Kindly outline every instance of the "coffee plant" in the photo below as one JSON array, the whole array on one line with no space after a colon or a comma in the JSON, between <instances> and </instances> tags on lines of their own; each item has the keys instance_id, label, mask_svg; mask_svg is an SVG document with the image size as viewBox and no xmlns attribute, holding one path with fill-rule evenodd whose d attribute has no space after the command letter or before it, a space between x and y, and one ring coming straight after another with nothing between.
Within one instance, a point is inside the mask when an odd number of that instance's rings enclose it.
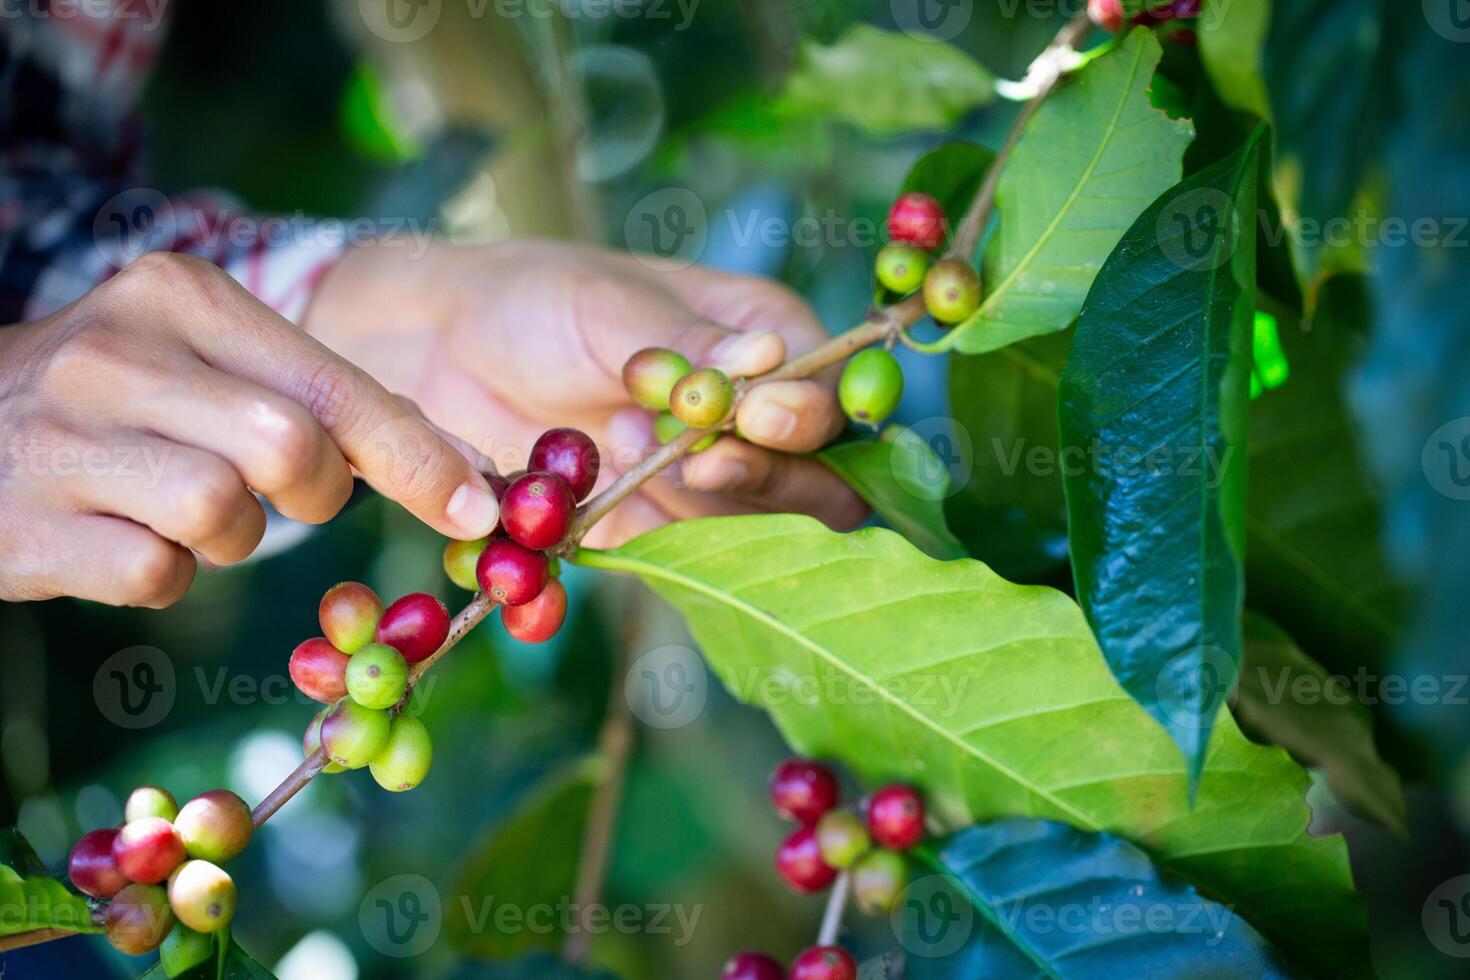
<instances>
[{"instance_id":1,"label":"coffee plant","mask_svg":"<svg viewBox=\"0 0 1470 980\"><path fill-rule=\"evenodd\" d=\"M682 614L714 673L768 714L796 754L772 775L768 800L791 830L773 845L775 876L795 893L826 897L821 929L805 950L731 950L723 980L1022 977L1355 976L1372 972L1365 913L1343 835L1311 832L1310 771L1346 810L1404 836L1409 820L1399 775L1375 744L1374 726L1392 723L1351 696L1305 706L1268 689L1272 675L1310 683L1388 660L1407 623L1403 583L1441 559L1468 519L1395 476L1406 428L1463 405L1464 333L1418 334L1413 312L1466 308L1442 269L1387 255L1375 275L1412 294L1373 339L1358 394L1381 446L1359 449L1342 389L1356 362L1367 264L1361 251L1270 234L1284 223L1341 215L1371 181L1354 134L1333 151L1303 135L1317 124L1387 132L1359 62L1387 59L1395 14L1387 4L1224 0L1088 0L1017 81L1000 83L958 46L865 27L802 50L783 87L786 107L882 133L942 127L999 98L1019 103L1013 126L993 147L948 141L919 156L891 198L874 264L872 306L861 322L760 377L735 377L664 348L638 350L622 368L627 394L653 417L660 446L607 482L594 440L570 427L544 432L519 473L491 474L501 521L489 538L445 545L442 569L470 598L455 611L425 592L385 601L356 581L332 585L319 600L320 636L304 638L288 658L290 680L321 709L303 722L302 763L255 806L222 789L178 803L165 786L133 789L120 826L93 829L74 843L65 877L53 877L13 831L0 851L0 905L25 911L0 923L5 948L90 932L172 976L268 977L229 937L240 895L228 869L256 832L311 781L365 768L384 792L408 792L433 776L433 732L407 710L422 679L489 615L525 643L550 641L568 617L565 565L638 578ZM780 514L678 521L607 551L582 546L587 531L649 480L720 439L738 439L737 408L755 386L832 375L851 435L817 455L867 501L883 524L843 535L807 517ZM905 363L947 354L952 414L977 435L1043 451L1059 465L1004 472L976 465L962 487L950 485L949 441L891 423L906 389ZM1416 635L1419 662L1442 658L1459 594L1427 584ZM1405 125L1434 140L1463 108L1423 83ZM1393 569L1377 538L1381 513L1420 528L1417 548ZM852 914L892 920L895 952L843 945ZM789 696L796 675L832 676L863 698ZM1110 914L1063 928L1023 912L1072 902ZM1425 722L1453 761L1470 725L1437 715ZM1399 206L1434 213L1436 183L1400 190ZM1315 72L1314 98L1286 101L1288 72ZM969 929L947 945L935 923L962 908ZM920 682L957 693L951 710L935 711ZM1393 402L1405 375L1426 386L1407 406ZM547 821L564 801L553 793L530 819ZM1404 149L1383 165L1397 179Z\"/></svg>"}]
</instances>

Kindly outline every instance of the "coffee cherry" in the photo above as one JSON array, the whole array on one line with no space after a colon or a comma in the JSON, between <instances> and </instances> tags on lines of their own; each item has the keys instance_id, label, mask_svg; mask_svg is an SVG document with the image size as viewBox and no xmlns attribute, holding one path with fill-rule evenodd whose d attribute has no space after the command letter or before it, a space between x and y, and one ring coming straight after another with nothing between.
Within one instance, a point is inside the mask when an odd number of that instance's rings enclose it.
<instances>
[{"instance_id":1,"label":"coffee cherry","mask_svg":"<svg viewBox=\"0 0 1470 980\"><path fill-rule=\"evenodd\" d=\"M506 606L524 605L537 597L545 588L549 579L548 558L541 552L528 549L508 539L496 539L488 544L477 565L477 576L481 589L496 602Z\"/></svg>"},{"instance_id":2,"label":"coffee cherry","mask_svg":"<svg viewBox=\"0 0 1470 980\"><path fill-rule=\"evenodd\" d=\"M295 686L310 699L326 704L331 704L346 694L345 674L350 657L324 638L314 638L305 641L296 647L291 656L288 667L289 673Z\"/></svg>"},{"instance_id":3,"label":"coffee cherry","mask_svg":"<svg viewBox=\"0 0 1470 980\"><path fill-rule=\"evenodd\" d=\"M925 251L912 245L894 243L880 249L877 255L875 268L877 279L884 288L893 292L906 295L921 287L930 264L930 255Z\"/></svg>"},{"instance_id":4,"label":"coffee cherry","mask_svg":"<svg viewBox=\"0 0 1470 980\"><path fill-rule=\"evenodd\" d=\"M398 703L407 691L408 679L408 668L406 660L397 650L384 644L374 643L366 646L353 655L347 667L346 676L347 693L355 701L366 708L387 709Z\"/></svg>"},{"instance_id":5,"label":"coffee cherry","mask_svg":"<svg viewBox=\"0 0 1470 980\"><path fill-rule=\"evenodd\" d=\"M623 367L623 379L625 387L636 403L645 408L657 411L668 409L672 389L678 381L692 370L692 365L684 356L674 351L663 348L646 348L632 355Z\"/></svg>"},{"instance_id":6,"label":"coffee cherry","mask_svg":"<svg viewBox=\"0 0 1470 980\"><path fill-rule=\"evenodd\" d=\"M852 420L875 428L896 410L904 389L904 376L897 358L890 352L882 348L869 348L859 352L848 361L841 377L838 390L839 400L845 413Z\"/></svg>"},{"instance_id":7,"label":"coffee cherry","mask_svg":"<svg viewBox=\"0 0 1470 980\"><path fill-rule=\"evenodd\" d=\"M564 587L557 579L551 579L541 594L527 604L505 608L502 612L502 621L508 633L517 640L527 643L540 643L548 640L558 632L565 618L567 607L567 595Z\"/></svg>"},{"instance_id":8,"label":"coffee cherry","mask_svg":"<svg viewBox=\"0 0 1470 980\"><path fill-rule=\"evenodd\" d=\"M890 240L897 243L906 243L925 250L937 248L945 238L945 216L940 205L932 196L919 192L911 192L900 197L892 204L887 220L887 229Z\"/></svg>"},{"instance_id":9,"label":"coffee cherry","mask_svg":"<svg viewBox=\"0 0 1470 980\"><path fill-rule=\"evenodd\" d=\"M800 954L793 962L790 975L791 980L857 980L857 963L847 951L839 947L812 947Z\"/></svg>"},{"instance_id":10,"label":"coffee cherry","mask_svg":"<svg viewBox=\"0 0 1470 980\"><path fill-rule=\"evenodd\" d=\"M924 807L921 797L913 787L903 784L891 784L880 789L869 799L867 809L867 823L873 838L881 847L902 851L916 844L923 837Z\"/></svg>"},{"instance_id":11,"label":"coffee cherry","mask_svg":"<svg viewBox=\"0 0 1470 980\"><path fill-rule=\"evenodd\" d=\"M131 881L143 884L155 884L165 879L186 857L185 844L172 823L160 817L146 817L125 824L113 841L113 853L118 869Z\"/></svg>"},{"instance_id":12,"label":"coffee cherry","mask_svg":"<svg viewBox=\"0 0 1470 980\"><path fill-rule=\"evenodd\" d=\"M428 774L432 761L432 743L426 726L416 718L400 715L392 720L387 745L369 765L372 777L382 788L394 792L408 791L419 785Z\"/></svg>"},{"instance_id":13,"label":"coffee cherry","mask_svg":"<svg viewBox=\"0 0 1470 980\"><path fill-rule=\"evenodd\" d=\"M313 718L303 737L303 747L304 757L309 758L321 747L320 736L321 723L331 707L321 709ZM334 762L328 762L321 772L329 774L344 772L346 768Z\"/></svg>"},{"instance_id":14,"label":"coffee cherry","mask_svg":"<svg viewBox=\"0 0 1470 980\"><path fill-rule=\"evenodd\" d=\"M322 745L331 760L349 769L358 769L368 765L386 746L392 725L386 711L364 707L347 697L334 705L323 719L320 731Z\"/></svg>"},{"instance_id":15,"label":"coffee cherry","mask_svg":"<svg viewBox=\"0 0 1470 980\"><path fill-rule=\"evenodd\" d=\"M169 904L177 918L186 926L201 933L213 933L227 926L235 915L237 904L236 885L227 873L208 860L189 860L177 869L169 879L167 891Z\"/></svg>"},{"instance_id":16,"label":"coffee cherry","mask_svg":"<svg viewBox=\"0 0 1470 980\"><path fill-rule=\"evenodd\" d=\"M785 971L778 961L765 953L748 952L735 955L727 961L721 975L721 980L785 980Z\"/></svg>"},{"instance_id":17,"label":"coffee cherry","mask_svg":"<svg viewBox=\"0 0 1470 980\"><path fill-rule=\"evenodd\" d=\"M381 600L369 587L355 582L343 582L329 589L322 598L319 608L319 619L323 634L331 644L343 653L350 654L373 640L375 629L384 610Z\"/></svg>"},{"instance_id":18,"label":"coffee cherry","mask_svg":"<svg viewBox=\"0 0 1470 980\"><path fill-rule=\"evenodd\" d=\"M580 430L570 428L556 428L543 433L534 444L528 460L528 470L555 474L566 482L578 502L586 498L596 483L600 468L600 454L593 440Z\"/></svg>"},{"instance_id":19,"label":"coffee cherry","mask_svg":"<svg viewBox=\"0 0 1470 980\"><path fill-rule=\"evenodd\" d=\"M109 899L129 884L129 880L119 868L113 849L119 830L112 828L91 831L83 835L74 846L69 856L68 873L72 883L78 890L94 899Z\"/></svg>"},{"instance_id":20,"label":"coffee cherry","mask_svg":"<svg viewBox=\"0 0 1470 980\"><path fill-rule=\"evenodd\" d=\"M470 591L478 591L478 585L474 573L475 565L489 538L485 538L471 541L450 540L446 545L443 556L443 566L447 576L454 585Z\"/></svg>"},{"instance_id":21,"label":"coffee cherry","mask_svg":"<svg viewBox=\"0 0 1470 980\"><path fill-rule=\"evenodd\" d=\"M944 259L935 264L926 275L924 286L924 295L926 307L930 315L937 321L944 324L954 324L966 319L979 308L981 297L981 284L978 274L966 263L957 259Z\"/></svg>"},{"instance_id":22,"label":"coffee cherry","mask_svg":"<svg viewBox=\"0 0 1470 980\"><path fill-rule=\"evenodd\" d=\"M183 806L174 825L185 845L189 857L222 864L232 859L245 850L253 834L254 826L249 806L241 797L227 790L217 789L200 794Z\"/></svg>"},{"instance_id":23,"label":"coffee cherry","mask_svg":"<svg viewBox=\"0 0 1470 980\"><path fill-rule=\"evenodd\" d=\"M214 955L214 939L210 935L193 930L180 923L175 923L160 947L160 963L166 975L171 978L177 977L209 960Z\"/></svg>"},{"instance_id":24,"label":"coffee cherry","mask_svg":"<svg viewBox=\"0 0 1470 980\"><path fill-rule=\"evenodd\" d=\"M858 860L850 870L854 899L860 910L867 915L880 916L888 913L907 882L907 863L902 854L890 850L879 849L871 851Z\"/></svg>"},{"instance_id":25,"label":"coffee cherry","mask_svg":"<svg viewBox=\"0 0 1470 980\"><path fill-rule=\"evenodd\" d=\"M553 547L561 541L569 529L575 513L576 499L566 481L553 473L528 473L510 484L501 507L501 524L511 539L527 548L543 550Z\"/></svg>"},{"instance_id":26,"label":"coffee cherry","mask_svg":"<svg viewBox=\"0 0 1470 980\"><path fill-rule=\"evenodd\" d=\"M124 806L124 823L150 816L154 816L171 821L177 816L178 806L174 797L167 791L159 787L151 786L137 787L129 796Z\"/></svg>"},{"instance_id":27,"label":"coffee cherry","mask_svg":"<svg viewBox=\"0 0 1470 980\"><path fill-rule=\"evenodd\" d=\"M685 375L674 387L669 400L668 407L678 420L693 428L711 428L723 421L733 405L735 391L732 382L723 372L715 368L702 368Z\"/></svg>"},{"instance_id":28,"label":"coffee cherry","mask_svg":"<svg viewBox=\"0 0 1470 980\"><path fill-rule=\"evenodd\" d=\"M143 955L159 947L173 924L174 918L165 889L155 884L131 884L119 891L105 907L105 929L108 940L118 950L129 955Z\"/></svg>"},{"instance_id":29,"label":"coffee cherry","mask_svg":"<svg viewBox=\"0 0 1470 980\"><path fill-rule=\"evenodd\" d=\"M816 824L815 831L823 861L834 868L843 869L851 866L871 848L871 841L861 819L851 811L834 809L823 815Z\"/></svg>"},{"instance_id":30,"label":"coffee cherry","mask_svg":"<svg viewBox=\"0 0 1470 980\"><path fill-rule=\"evenodd\" d=\"M821 851L814 829L804 826L796 829L777 847L776 866L779 874L793 890L803 893L816 893L828 888L836 878L838 872L822 859Z\"/></svg>"},{"instance_id":31,"label":"coffee cherry","mask_svg":"<svg viewBox=\"0 0 1470 980\"><path fill-rule=\"evenodd\" d=\"M384 612L377 626L375 642L394 647L410 665L422 661L437 651L447 638L450 626L450 615L444 603L435 597L424 593L411 593L393 602Z\"/></svg>"},{"instance_id":32,"label":"coffee cherry","mask_svg":"<svg viewBox=\"0 0 1470 980\"><path fill-rule=\"evenodd\" d=\"M836 806L840 791L838 781L832 770L820 763L804 759L791 759L781 764L773 775L770 786L770 796L777 813L785 819L807 824L815 823L822 815Z\"/></svg>"},{"instance_id":33,"label":"coffee cherry","mask_svg":"<svg viewBox=\"0 0 1470 980\"><path fill-rule=\"evenodd\" d=\"M653 427L655 436L661 444L667 444L689 428L670 412L665 411L656 416ZM690 450L691 454L700 452L712 446L720 437L719 432L711 432L693 445Z\"/></svg>"},{"instance_id":34,"label":"coffee cherry","mask_svg":"<svg viewBox=\"0 0 1470 980\"><path fill-rule=\"evenodd\" d=\"M1122 30L1126 23L1127 18L1123 9L1123 0L1088 0L1087 11L1090 19L1098 26L1112 33L1116 33Z\"/></svg>"}]
</instances>

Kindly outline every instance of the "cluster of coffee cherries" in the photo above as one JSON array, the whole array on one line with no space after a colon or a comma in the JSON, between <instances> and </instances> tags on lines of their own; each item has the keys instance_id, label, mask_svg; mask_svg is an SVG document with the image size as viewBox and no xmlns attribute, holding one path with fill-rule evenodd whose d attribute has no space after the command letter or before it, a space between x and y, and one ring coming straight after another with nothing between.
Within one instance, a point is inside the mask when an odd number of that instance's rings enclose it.
<instances>
[{"instance_id":1,"label":"cluster of coffee cherries","mask_svg":"<svg viewBox=\"0 0 1470 980\"><path fill-rule=\"evenodd\" d=\"M134 956L160 949L165 972L171 977L204 961L212 954L212 934L228 926L236 912L237 896L233 880L221 866L245 850L254 830L251 812L244 800L227 790L213 790L197 796L180 808L169 791L148 785L132 791L124 807L124 823L119 827L94 830L82 836L71 852L67 869L72 883L82 893L105 902L105 934L115 948Z\"/></svg>"},{"instance_id":2,"label":"cluster of coffee cherries","mask_svg":"<svg viewBox=\"0 0 1470 980\"><path fill-rule=\"evenodd\" d=\"M1088 14L1093 23L1113 33L1121 32L1130 24L1149 26L1173 20L1194 19L1199 17L1203 0L1168 0L1141 12L1130 20L1124 8L1124 0L1088 0Z\"/></svg>"},{"instance_id":3,"label":"cluster of coffee cherries","mask_svg":"<svg viewBox=\"0 0 1470 980\"><path fill-rule=\"evenodd\" d=\"M842 870L849 874L854 902L865 915L885 915L890 911L908 880L906 852L923 838L925 809L921 796L911 785L894 783L876 790L855 809L840 808L840 785L833 770L813 760L793 759L782 764L771 779L770 796L778 815L799 825L776 850L776 869L785 882L798 893L815 894L830 888ZM856 980L858 967L850 953L837 946L815 946L801 953L791 964L789 980ZM749 952L736 955L725 965L722 980L787 980L789 976L777 960L764 953Z\"/></svg>"},{"instance_id":4,"label":"cluster of coffee cherries","mask_svg":"<svg viewBox=\"0 0 1470 980\"><path fill-rule=\"evenodd\" d=\"M945 240L948 222L941 205L930 195L916 191L903 194L891 205L886 226L890 243L878 251L875 273L883 288L900 295L907 295L922 287L927 312L941 325L952 325L967 319L980 305L982 291L980 277L967 261L957 258L933 260L931 255Z\"/></svg>"},{"instance_id":5,"label":"cluster of coffee cherries","mask_svg":"<svg viewBox=\"0 0 1470 980\"><path fill-rule=\"evenodd\" d=\"M734 405L735 389L733 382L724 372L712 367L695 369L684 355L666 348L646 348L635 353L624 364L622 375L626 390L638 405L657 413L654 422L654 435L665 445L689 428L712 429L723 421ZM692 447L691 452L699 452L709 447L719 436L713 432Z\"/></svg>"}]
</instances>

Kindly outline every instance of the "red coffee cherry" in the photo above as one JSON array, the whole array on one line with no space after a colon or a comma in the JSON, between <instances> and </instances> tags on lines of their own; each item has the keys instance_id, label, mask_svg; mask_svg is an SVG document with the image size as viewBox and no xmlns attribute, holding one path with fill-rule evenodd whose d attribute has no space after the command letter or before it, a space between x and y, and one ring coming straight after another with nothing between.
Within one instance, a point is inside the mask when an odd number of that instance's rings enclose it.
<instances>
[{"instance_id":1,"label":"red coffee cherry","mask_svg":"<svg viewBox=\"0 0 1470 980\"><path fill-rule=\"evenodd\" d=\"M131 881L143 884L155 884L164 880L186 857L185 844L170 822L159 817L146 817L126 824L113 841L113 853L118 869Z\"/></svg>"},{"instance_id":2,"label":"red coffee cherry","mask_svg":"<svg viewBox=\"0 0 1470 980\"><path fill-rule=\"evenodd\" d=\"M413 593L398 599L385 610L377 626L375 641L387 645L401 652L407 663L412 664L424 660L440 648L447 637L450 626L450 617L446 605L436 597L423 593Z\"/></svg>"},{"instance_id":3,"label":"red coffee cherry","mask_svg":"<svg viewBox=\"0 0 1470 980\"><path fill-rule=\"evenodd\" d=\"M903 784L891 784L880 789L869 799L867 810L867 824L874 840L881 847L900 851L905 850L917 843L923 837L924 807L922 799L913 787Z\"/></svg>"},{"instance_id":4,"label":"red coffee cherry","mask_svg":"<svg viewBox=\"0 0 1470 980\"><path fill-rule=\"evenodd\" d=\"M891 241L910 244L928 250L936 248L943 242L945 235L945 216L941 206L932 196L919 192L911 192L898 198L891 207L887 220L887 231Z\"/></svg>"},{"instance_id":5,"label":"red coffee cherry","mask_svg":"<svg viewBox=\"0 0 1470 980\"><path fill-rule=\"evenodd\" d=\"M157 885L147 884L132 884L119 891L106 906L105 927L108 940L118 950L129 955L141 955L151 952L161 944L173 925L174 918L165 889Z\"/></svg>"},{"instance_id":6,"label":"red coffee cherry","mask_svg":"<svg viewBox=\"0 0 1470 980\"><path fill-rule=\"evenodd\" d=\"M350 654L374 639L374 631L383 612L383 604L377 595L367 586L354 582L343 582L329 589L322 598L319 608L319 620L324 635L331 644L344 653Z\"/></svg>"},{"instance_id":7,"label":"red coffee cherry","mask_svg":"<svg viewBox=\"0 0 1470 980\"><path fill-rule=\"evenodd\" d=\"M345 673L350 658L325 638L311 638L296 647L291 656L288 667L289 673L295 686L308 697L324 704L334 703L346 694Z\"/></svg>"},{"instance_id":8,"label":"red coffee cherry","mask_svg":"<svg viewBox=\"0 0 1470 980\"><path fill-rule=\"evenodd\" d=\"M785 971L779 962L767 954L755 952L744 952L731 957L726 963L721 975L721 980L785 980Z\"/></svg>"},{"instance_id":9,"label":"red coffee cherry","mask_svg":"<svg viewBox=\"0 0 1470 980\"><path fill-rule=\"evenodd\" d=\"M1116 33L1122 30L1127 20L1123 7L1123 0L1088 0L1087 10L1090 19L1098 26L1112 33Z\"/></svg>"},{"instance_id":10,"label":"red coffee cherry","mask_svg":"<svg viewBox=\"0 0 1470 980\"><path fill-rule=\"evenodd\" d=\"M317 750L321 748L320 731L324 719L331 708L327 707L320 710L313 718L303 736L303 748L304 758L308 758L315 754ZM346 767L334 762L329 761L321 772L328 774L334 774L346 771Z\"/></svg>"},{"instance_id":11,"label":"red coffee cherry","mask_svg":"<svg viewBox=\"0 0 1470 980\"><path fill-rule=\"evenodd\" d=\"M779 846L776 856L776 866L779 874L791 888L798 892L807 894L819 892L831 886L838 872L823 860L814 829L804 826L796 829Z\"/></svg>"},{"instance_id":12,"label":"red coffee cherry","mask_svg":"<svg viewBox=\"0 0 1470 980\"><path fill-rule=\"evenodd\" d=\"M68 874L74 886L86 895L98 899L110 899L130 883L119 867L113 849L119 830L108 828L91 831L83 835L72 848L68 864Z\"/></svg>"},{"instance_id":13,"label":"red coffee cherry","mask_svg":"<svg viewBox=\"0 0 1470 980\"><path fill-rule=\"evenodd\" d=\"M230 860L245 850L253 834L254 827L250 807L241 797L227 790L215 789L201 794L190 801L181 809L174 826L184 844L189 857L221 864Z\"/></svg>"},{"instance_id":14,"label":"red coffee cherry","mask_svg":"<svg viewBox=\"0 0 1470 980\"><path fill-rule=\"evenodd\" d=\"M565 537L575 515L576 498L566 481L553 473L533 472L519 478L510 485L501 506L501 524L512 540L527 548L541 550L554 547Z\"/></svg>"},{"instance_id":15,"label":"red coffee cherry","mask_svg":"<svg viewBox=\"0 0 1470 980\"><path fill-rule=\"evenodd\" d=\"M502 612L502 621L508 633L517 640L527 643L540 643L548 640L558 632L564 621L567 609L567 596L565 588L558 579L551 579L541 593L529 603L519 606L505 608Z\"/></svg>"},{"instance_id":16,"label":"red coffee cherry","mask_svg":"<svg viewBox=\"0 0 1470 980\"><path fill-rule=\"evenodd\" d=\"M167 890L169 904L177 918L187 927L201 933L212 933L226 927L233 919L237 906L236 886L230 876L216 865L206 860L190 860L178 868L169 879Z\"/></svg>"},{"instance_id":17,"label":"red coffee cherry","mask_svg":"<svg viewBox=\"0 0 1470 980\"><path fill-rule=\"evenodd\" d=\"M800 954L793 963L790 976L792 980L857 980L857 964L851 955L845 950L839 947L813 947Z\"/></svg>"},{"instance_id":18,"label":"red coffee cherry","mask_svg":"<svg viewBox=\"0 0 1470 980\"><path fill-rule=\"evenodd\" d=\"M178 805L174 797L167 790L154 786L143 786L135 789L130 795L124 806L124 823L155 815L171 822L178 814Z\"/></svg>"},{"instance_id":19,"label":"red coffee cherry","mask_svg":"<svg viewBox=\"0 0 1470 980\"><path fill-rule=\"evenodd\" d=\"M600 454L593 440L582 431L572 428L556 428L543 433L532 447L528 462L528 470L555 474L566 482L578 503L586 498L595 485L600 469Z\"/></svg>"},{"instance_id":20,"label":"red coffee cherry","mask_svg":"<svg viewBox=\"0 0 1470 980\"><path fill-rule=\"evenodd\" d=\"M545 589L549 580L549 561L543 552L530 550L508 539L490 541L477 564L477 576L481 589L495 601L506 606L519 606L531 602Z\"/></svg>"},{"instance_id":21,"label":"red coffee cherry","mask_svg":"<svg viewBox=\"0 0 1470 980\"><path fill-rule=\"evenodd\" d=\"M791 759L781 764L773 775L770 786L770 796L777 813L785 819L808 824L813 823L838 803L840 790L838 780L832 770L820 763L804 759Z\"/></svg>"}]
</instances>

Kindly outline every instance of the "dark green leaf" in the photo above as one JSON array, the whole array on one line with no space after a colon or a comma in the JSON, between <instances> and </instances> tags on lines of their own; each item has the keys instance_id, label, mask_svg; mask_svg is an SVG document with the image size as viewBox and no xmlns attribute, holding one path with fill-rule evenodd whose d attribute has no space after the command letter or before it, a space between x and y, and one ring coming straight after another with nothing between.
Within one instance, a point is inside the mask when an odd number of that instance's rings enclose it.
<instances>
[{"instance_id":1,"label":"dark green leaf","mask_svg":"<svg viewBox=\"0 0 1470 980\"><path fill-rule=\"evenodd\" d=\"M1213 3L1197 24L1200 54L1220 96L1227 104L1269 121L1271 114L1263 70L1264 50L1271 17L1271 0L1229 0Z\"/></svg>"},{"instance_id":2,"label":"dark green leaf","mask_svg":"<svg viewBox=\"0 0 1470 980\"><path fill-rule=\"evenodd\" d=\"M214 958L181 974L176 980L276 980L273 974L254 960L236 943L232 941L224 957L222 970L219 962ZM140 980L165 980L167 976L161 964L155 964Z\"/></svg>"},{"instance_id":3,"label":"dark green leaf","mask_svg":"<svg viewBox=\"0 0 1470 980\"><path fill-rule=\"evenodd\" d=\"M1109 259L1088 298L1061 381L1060 414L1064 453L1085 454L1086 465L1064 471L1076 590L1109 664L1124 687L1172 735L1195 775L1204 765L1212 724L1239 659L1243 580L1245 477L1243 453L1248 422L1251 325L1254 317L1256 168L1262 128L1234 155L1182 182L1144 212Z\"/></svg>"},{"instance_id":4,"label":"dark green leaf","mask_svg":"<svg viewBox=\"0 0 1470 980\"><path fill-rule=\"evenodd\" d=\"M927 444L917 437L901 438L902 427L893 426L878 440L863 440L834 445L820 452L817 457L850 485L886 523L932 557L945 560L963 557L966 549L947 528L942 502L946 493L931 483L935 474L947 475L945 468Z\"/></svg>"}]
</instances>

